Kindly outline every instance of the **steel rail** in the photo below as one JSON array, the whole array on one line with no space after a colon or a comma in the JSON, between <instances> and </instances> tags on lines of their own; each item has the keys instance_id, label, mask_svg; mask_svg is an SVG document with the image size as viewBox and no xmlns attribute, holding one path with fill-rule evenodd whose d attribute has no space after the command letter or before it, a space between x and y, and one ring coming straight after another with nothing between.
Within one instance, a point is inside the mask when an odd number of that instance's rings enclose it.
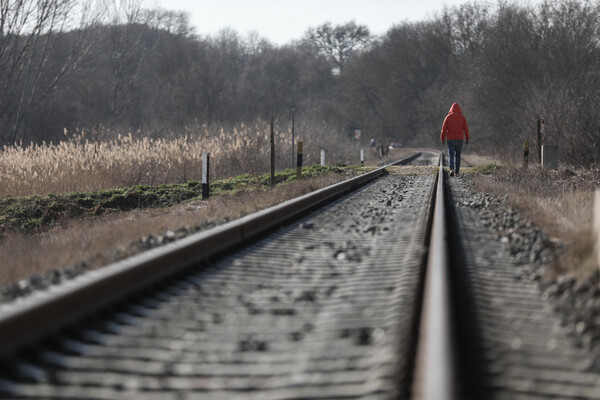
<instances>
[{"instance_id":1,"label":"steel rail","mask_svg":"<svg viewBox=\"0 0 600 400\"><path fill-rule=\"evenodd\" d=\"M80 276L63 284L4 305L0 306L0 357L10 356L24 346L61 329L112 304L123 300L173 274L224 252L245 242L250 241L283 224L288 223L309 211L322 206L384 175L387 167L409 163L422 154L418 153L414 155L387 165L370 172L296 198L206 231L197 233L162 247L153 249Z\"/></svg>"},{"instance_id":2,"label":"steel rail","mask_svg":"<svg viewBox=\"0 0 600 400\"><path fill-rule=\"evenodd\" d=\"M451 300L449 274L449 260L447 230L445 211L443 158L440 156L433 220L426 271L424 292L419 333L413 390L413 398L421 400L452 400L456 398L455 378L453 374L455 364L452 346Z\"/></svg>"}]
</instances>

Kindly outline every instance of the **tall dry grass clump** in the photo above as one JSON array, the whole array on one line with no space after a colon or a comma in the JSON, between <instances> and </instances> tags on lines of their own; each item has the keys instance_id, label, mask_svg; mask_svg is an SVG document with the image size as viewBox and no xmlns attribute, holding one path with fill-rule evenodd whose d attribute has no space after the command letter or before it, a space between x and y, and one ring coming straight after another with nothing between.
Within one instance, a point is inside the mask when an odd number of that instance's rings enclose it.
<instances>
[{"instance_id":1,"label":"tall dry grass clump","mask_svg":"<svg viewBox=\"0 0 600 400\"><path fill-rule=\"evenodd\" d=\"M202 151L208 151L211 156L211 179L218 179L243 173L260 174L268 172L270 168L270 123L258 122L252 125L241 124L231 128L198 126L189 128L180 136L168 138L150 138L139 133L123 135L106 132L92 134L78 133L57 144L50 143L4 146L0 152L0 197L18 196L79 191L95 191L140 184L155 185L200 180L202 172ZM358 158L358 151L353 149L351 139L346 139L326 128L305 126L297 131L297 137L304 141L306 165L318 162L320 150L324 147L328 152L328 163L349 162L354 152ZM276 166L278 170L291 167L291 137L286 127L275 126ZM98 136L107 137L113 135L111 139L98 140Z\"/></svg>"},{"instance_id":2,"label":"tall dry grass clump","mask_svg":"<svg viewBox=\"0 0 600 400\"><path fill-rule=\"evenodd\" d=\"M553 273L560 274L587 275L597 273L597 264L593 246L594 236L592 227L593 215L593 200L595 188L600 187L600 170L588 169L578 169L564 166L558 171L545 170L540 167L525 169L515 166L507 166L496 174L476 178L477 187L483 191L508 195L509 202L518 208L539 226L543 226L548 234L566 244L566 251L559 262L555 263Z\"/></svg>"}]
</instances>

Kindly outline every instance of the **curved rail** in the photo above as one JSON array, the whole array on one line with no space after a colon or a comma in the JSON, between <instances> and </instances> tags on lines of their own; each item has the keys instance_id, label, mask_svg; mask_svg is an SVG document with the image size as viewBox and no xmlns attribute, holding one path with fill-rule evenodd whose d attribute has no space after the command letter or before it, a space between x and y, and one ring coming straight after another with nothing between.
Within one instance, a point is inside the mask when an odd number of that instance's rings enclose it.
<instances>
[{"instance_id":1,"label":"curved rail","mask_svg":"<svg viewBox=\"0 0 600 400\"><path fill-rule=\"evenodd\" d=\"M328 203L384 175L386 167L408 163L422 154L418 153L412 156L377 169L373 171L274 206L207 231L201 232L167 245L110 265L83 275L65 284L0 307L0 357L9 356L25 345L63 328L68 325L109 305L126 298L166 277L234 247L244 242L252 240L281 225L297 218L309 211Z\"/></svg>"},{"instance_id":2,"label":"curved rail","mask_svg":"<svg viewBox=\"0 0 600 400\"><path fill-rule=\"evenodd\" d=\"M420 337L417 352L415 378L413 388L414 398L424 400L452 400L456 398L455 380L453 374L454 360L452 348L451 303L447 231L445 210L443 158L440 157L433 222L426 272L420 331Z\"/></svg>"}]
</instances>

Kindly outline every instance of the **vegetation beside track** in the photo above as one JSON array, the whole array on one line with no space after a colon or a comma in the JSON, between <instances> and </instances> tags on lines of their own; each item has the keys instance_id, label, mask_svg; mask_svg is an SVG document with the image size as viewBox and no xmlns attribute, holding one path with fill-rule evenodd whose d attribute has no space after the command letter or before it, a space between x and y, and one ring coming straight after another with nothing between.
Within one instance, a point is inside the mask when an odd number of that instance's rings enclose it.
<instances>
[{"instance_id":1,"label":"vegetation beside track","mask_svg":"<svg viewBox=\"0 0 600 400\"><path fill-rule=\"evenodd\" d=\"M572 275L583 278L598 275L598 267L594 251L594 236L592 228L593 214L593 193L600 185L600 171L592 169L579 169L563 166L557 171L545 170L538 166L523 167L519 166L488 164L484 166L465 169L465 173L473 172L477 190L507 196L508 204L525 215L535 224L543 229L550 238L563 244L564 251L556 255L556 259L549 271L549 277L560 275Z\"/></svg>"},{"instance_id":2,"label":"vegetation beside track","mask_svg":"<svg viewBox=\"0 0 600 400\"><path fill-rule=\"evenodd\" d=\"M35 233L51 227L61 221L70 219L95 216L103 214L141 209L170 207L201 196L201 184L195 180L184 183L153 186L149 185L138 185L130 187L91 192L79 192L18 197L0 199L0 232L16 231L23 233ZM270 186L270 174L256 175L244 174L230 178L218 180L211 183L211 196L231 195L260 190L267 190ZM359 166L323 166L313 165L302 169L303 177L310 178L329 174L346 175L350 176L367 171L371 167ZM275 174L275 185L282 185L296 180L296 170L287 169Z\"/></svg>"},{"instance_id":3,"label":"vegetation beside track","mask_svg":"<svg viewBox=\"0 0 600 400\"><path fill-rule=\"evenodd\" d=\"M231 188L221 194L214 194L207 200L196 197L168 207L139 208L128 211L105 212L97 215L85 215L75 218L62 217L50 225L26 233L18 230L0 232L0 286L42 275L59 271L59 275L101 267L146 250L151 242L164 242L218 225L344 180L347 175L359 174L376 167L368 166L350 166L325 169L317 167L303 169L305 179L295 179L291 173L289 179L270 189L251 187L247 177L238 178L234 185L238 190L234 192ZM319 176L311 177L314 173L323 173ZM218 184L215 180L213 188Z\"/></svg>"}]
</instances>

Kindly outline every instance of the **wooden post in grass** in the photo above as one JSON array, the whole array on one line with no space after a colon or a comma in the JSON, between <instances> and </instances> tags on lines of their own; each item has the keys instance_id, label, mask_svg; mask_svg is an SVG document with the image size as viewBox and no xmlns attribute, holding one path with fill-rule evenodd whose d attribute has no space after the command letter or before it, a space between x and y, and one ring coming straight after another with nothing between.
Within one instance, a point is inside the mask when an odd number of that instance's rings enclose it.
<instances>
[{"instance_id":1,"label":"wooden post in grass","mask_svg":"<svg viewBox=\"0 0 600 400\"><path fill-rule=\"evenodd\" d=\"M270 182L270 186L273 187L275 183L275 155L274 134L274 117L272 117L270 127L270 142L271 150L271 169Z\"/></svg>"},{"instance_id":2,"label":"wooden post in grass","mask_svg":"<svg viewBox=\"0 0 600 400\"><path fill-rule=\"evenodd\" d=\"M524 145L524 149L523 162L524 168L528 168L529 152L529 147L530 145L529 140L525 140Z\"/></svg>"},{"instance_id":3,"label":"wooden post in grass","mask_svg":"<svg viewBox=\"0 0 600 400\"><path fill-rule=\"evenodd\" d=\"M300 179L302 175L302 167L303 147L303 142L298 142L297 151L297 179Z\"/></svg>"},{"instance_id":4,"label":"wooden post in grass","mask_svg":"<svg viewBox=\"0 0 600 400\"><path fill-rule=\"evenodd\" d=\"M294 133L295 125L294 113L295 109L293 107L291 110L291 132L292 136L291 153L291 162L292 168L291 166L292 170L294 166L294 153L295 135L295 131Z\"/></svg>"},{"instance_id":5,"label":"wooden post in grass","mask_svg":"<svg viewBox=\"0 0 600 400\"><path fill-rule=\"evenodd\" d=\"M596 259L599 266L600 266L600 190L597 189L594 194L593 220L593 231L595 238L595 246L594 244L596 255Z\"/></svg>"},{"instance_id":6,"label":"wooden post in grass","mask_svg":"<svg viewBox=\"0 0 600 400\"><path fill-rule=\"evenodd\" d=\"M205 151L203 151L202 156L202 199L208 199L209 197L209 155L210 154Z\"/></svg>"}]
</instances>

